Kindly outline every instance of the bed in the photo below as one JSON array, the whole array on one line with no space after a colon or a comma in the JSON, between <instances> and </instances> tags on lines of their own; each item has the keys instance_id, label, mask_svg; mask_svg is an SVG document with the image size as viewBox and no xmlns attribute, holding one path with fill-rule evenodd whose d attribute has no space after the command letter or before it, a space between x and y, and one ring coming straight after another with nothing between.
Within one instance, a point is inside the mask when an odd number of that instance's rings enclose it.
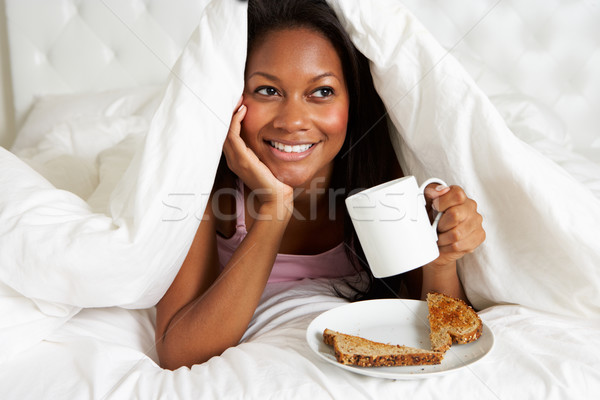
<instances>
[{"instance_id":1,"label":"bed","mask_svg":"<svg viewBox=\"0 0 600 400\"><path fill-rule=\"evenodd\" d=\"M447 162L478 166L476 175L464 179L489 217L487 245L460 265L466 291L495 340L487 356L448 374L383 379L351 373L323 360L307 345L306 330L317 316L346 302L332 293L330 281L321 279L269 284L242 343L201 365L171 371L160 369L154 345L154 304L175 274L189 241L198 224L197 216L212 176L192 188L177 177L194 175L178 159L191 159L207 171L219 160L215 151L200 160L186 149L192 145L219 149L219 139L190 134L179 142L164 133L188 126L175 119L186 113L203 114L202 124L220 129L236 100L234 95L207 105L198 94L216 87L204 77L232 67L219 61L219 37L231 45L231 54L244 54L244 43L225 36L243 30L244 4L215 1L5 0L16 131L14 143L1 153L0 304L0 397L5 399L258 398L355 398L592 399L600 390L600 132L600 61L599 2L490 0L476 2L420 0L365 2L332 2L365 53L372 59L376 86L390 110L395 96L381 83L398 71L375 59L389 57L374 44L360 41L361 29L388 7L410 23L409 56L422 75L408 82L402 100L418 94L423 102L438 89L428 79L470 95L462 98L465 118L424 115L420 125L409 121L422 108L413 101L396 113L390 111L390 123L405 131L396 144L408 170L421 179L426 175L454 177L444 164L429 170L420 166L428 161L415 155L422 144L409 132L430 129L424 121L442 117L443 126L454 128L468 150ZM160 253L153 252L152 278L140 277L149 253L162 243ZM524 202L502 212L494 212L512 195ZM475 134L480 126L494 126L495 137ZM212 26L208 17L234 21L225 27ZM243 82L234 79L224 86L238 93ZM491 178L508 190L490 190ZM167 226L164 233L146 234L156 226ZM191 57L202 72L187 70ZM193 47L212 57L194 58ZM237 55L230 62L242 67L244 57ZM423 32L415 17L432 33ZM133 174L143 165L148 172Z\"/></svg>"}]
</instances>

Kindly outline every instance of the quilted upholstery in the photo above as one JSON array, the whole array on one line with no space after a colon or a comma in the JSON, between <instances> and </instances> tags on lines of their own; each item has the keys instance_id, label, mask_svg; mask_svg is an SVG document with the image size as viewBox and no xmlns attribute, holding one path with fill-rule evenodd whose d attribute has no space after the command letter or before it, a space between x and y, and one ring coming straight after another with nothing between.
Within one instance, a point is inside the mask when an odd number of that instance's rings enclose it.
<instances>
[{"instance_id":1,"label":"quilted upholstery","mask_svg":"<svg viewBox=\"0 0 600 400\"><path fill-rule=\"evenodd\" d=\"M510 92L520 93L536 98L552 109L565 124L572 137L574 146L578 148L593 146L600 147L600 0L479 0L466 2L462 0L403 0L404 4L422 21L444 47L459 59L488 95Z\"/></svg>"},{"instance_id":2,"label":"quilted upholstery","mask_svg":"<svg viewBox=\"0 0 600 400\"><path fill-rule=\"evenodd\" d=\"M52 93L66 93L113 89L159 82L167 76L169 71L199 20L200 12L208 0L5 0L13 80L15 110L17 115L17 126L21 124L34 96Z\"/></svg>"},{"instance_id":3,"label":"quilted upholstery","mask_svg":"<svg viewBox=\"0 0 600 400\"><path fill-rule=\"evenodd\" d=\"M443 45L462 62L487 94L520 93L537 98L554 111L564 123L577 148L600 146L600 0L404 0L405 4L416 14ZM35 95L109 89L158 82L165 77L194 27L206 0L6 0L15 106L19 126Z\"/></svg>"}]
</instances>

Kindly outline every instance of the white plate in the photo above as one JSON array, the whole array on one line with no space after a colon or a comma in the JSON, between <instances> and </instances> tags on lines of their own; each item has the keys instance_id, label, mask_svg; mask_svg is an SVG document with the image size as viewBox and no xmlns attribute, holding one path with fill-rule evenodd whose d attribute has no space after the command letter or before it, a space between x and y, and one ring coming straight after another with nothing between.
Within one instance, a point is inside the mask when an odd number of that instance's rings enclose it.
<instances>
[{"instance_id":1,"label":"white plate","mask_svg":"<svg viewBox=\"0 0 600 400\"><path fill-rule=\"evenodd\" d=\"M459 345L455 344L447 351L441 364L437 365L386 367L361 367L341 364L336 360L332 346L326 345L323 341L323 332L326 328L380 342L397 344L426 349L430 348L429 334L428 309L426 301L397 299L386 299L356 302L338 307L323 313L314 319L307 329L307 341L311 349L320 357L336 366L359 374L390 379L414 379L425 378L445 374L463 368L480 360L492 349L494 341L493 333L484 323L481 337L475 342Z\"/></svg>"}]
</instances>

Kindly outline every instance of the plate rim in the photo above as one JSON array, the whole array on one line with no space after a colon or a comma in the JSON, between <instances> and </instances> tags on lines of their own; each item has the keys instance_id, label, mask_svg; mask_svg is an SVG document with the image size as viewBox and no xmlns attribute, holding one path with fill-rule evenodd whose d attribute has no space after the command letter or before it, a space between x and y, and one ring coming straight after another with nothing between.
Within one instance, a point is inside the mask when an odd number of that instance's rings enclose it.
<instances>
[{"instance_id":1,"label":"plate rim","mask_svg":"<svg viewBox=\"0 0 600 400\"><path fill-rule=\"evenodd\" d=\"M329 315L346 311L355 308L360 304L360 307L376 307L378 303L398 304L405 303L406 305L411 304L416 307L426 305L426 300L406 299L371 299L343 304L322 312L311 320L306 330L305 339L310 349L320 358L331 364L348 371L367 376L398 380L422 379L445 375L462 369L466 367L471 366L487 356L494 349L495 339L494 334L487 324L482 320L483 335L486 338L484 342L480 342L484 347L487 342L487 346L482 349L483 353L466 362L460 360L460 365L450 368L441 370L427 371L428 368L436 367L439 365L430 365L418 366L423 372L411 370L406 372L400 373L396 369L405 367L384 367L368 368L341 364L334 358L329 358L319 350L318 346L312 346L315 342L314 336L317 331L316 326L319 321L325 318ZM446 352L446 357L450 354L458 358L458 355L453 353L453 347L462 345L455 344ZM386 371L386 368L395 368L395 372ZM322 342L322 331L319 334Z\"/></svg>"}]
</instances>

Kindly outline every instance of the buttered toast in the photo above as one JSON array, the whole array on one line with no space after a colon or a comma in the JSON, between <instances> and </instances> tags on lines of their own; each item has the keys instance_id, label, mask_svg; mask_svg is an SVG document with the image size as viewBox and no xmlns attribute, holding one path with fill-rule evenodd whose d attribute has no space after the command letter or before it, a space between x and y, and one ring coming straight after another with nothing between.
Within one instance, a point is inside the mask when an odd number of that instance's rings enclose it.
<instances>
[{"instance_id":1,"label":"buttered toast","mask_svg":"<svg viewBox=\"0 0 600 400\"><path fill-rule=\"evenodd\" d=\"M350 365L355 365L363 367L424 365L440 364L443 358L443 353L421 349L398 345L387 344L376 342L356 336L340 333L329 329L325 329L323 336L325 343L333 346L337 361L343 364Z\"/></svg>"},{"instance_id":2,"label":"buttered toast","mask_svg":"<svg viewBox=\"0 0 600 400\"><path fill-rule=\"evenodd\" d=\"M453 343L463 344L475 341L481 336L483 325L481 320L475 311L462 300L439 293L428 293L427 298L429 313L428 317L430 326L430 338L432 350L442 352L447 351Z\"/></svg>"},{"instance_id":3,"label":"buttered toast","mask_svg":"<svg viewBox=\"0 0 600 400\"><path fill-rule=\"evenodd\" d=\"M430 327L430 334L431 350L422 349L405 346L375 342L361 337L338 332L330 329L325 329L323 333L323 339L326 344L333 346L336 359L342 364L359 366L363 367L432 365L441 363L445 353L453 343L463 344L475 341L481 336L483 325L481 320L475 311L462 300L438 293L427 294L428 316Z\"/></svg>"}]
</instances>

